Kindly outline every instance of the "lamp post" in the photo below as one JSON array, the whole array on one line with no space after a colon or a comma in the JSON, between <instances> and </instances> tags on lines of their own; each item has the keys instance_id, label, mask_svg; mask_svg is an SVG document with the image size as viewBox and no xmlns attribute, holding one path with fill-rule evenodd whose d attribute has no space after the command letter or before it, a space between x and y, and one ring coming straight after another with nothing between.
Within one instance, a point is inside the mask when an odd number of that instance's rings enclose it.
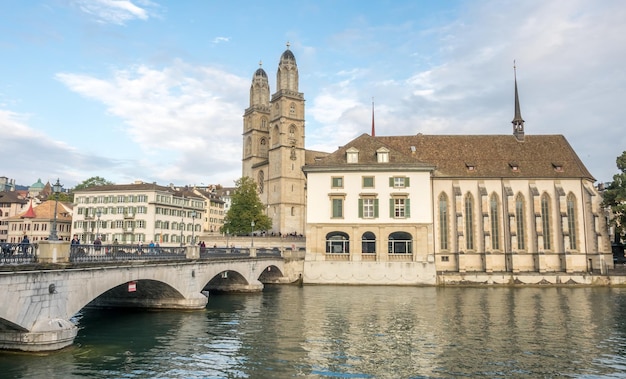
<instances>
[{"instance_id":1,"label":"lamp post","mask_svg":"<svg viewBox=\"0 0 626 379\"><path fill-rule=\"evenodd\" d=\"M195 239L194 235L195 229L195 224L196 212L194 211L191 212L192 222L192 234L191 245L195 245Z\"/></svg>"},{"instance_id":2,"label":"lamp post","mask_svg":"<svg viewBox=\"0 0 626 379\"><path fill-rule=\"evenodd\" d=\"M254 247L254 243L253 239L254 235L254 228L255 224L254 219L251 223L251 247Z\"/></svg>"},{"instance_id":3,"label":"lamp post","mask_svg":"<svg viewBox=\"0 0 626 379\"><path fill-rule=\"evenodd\" d=\"M58 241L57 228L57 213L58 201L59 193L61 192L62 186L58 178L56 182L53 186L53 193L55 193L56 194L55 199L55 203L53 221L51 230L48 239L50 241Z\"/></svg>"},{"instance_id":4,"label":"lamp post","mask_svg":"<svg viewBox=\"0 0 626 379\"><path fill-rule=\"evenodd\" d=\"M97 223L96 228L97 226L97 231L96 238L97 238L101 237L99 236L100 218L102 214L102 212L100 208L98 208L96 212L97 219Z\"/></svg>"},{"instance_id":5,"label":"lamp post","mask_svg":"<svg viewBox=\"0 0 626 379\"><path fill-rule=\"evenodd\" d=\"M229 236L229 229L227 229L226 232L226 247L228 250L229 246L229 240L228 242Z\"/></svg>"}]
</instances>

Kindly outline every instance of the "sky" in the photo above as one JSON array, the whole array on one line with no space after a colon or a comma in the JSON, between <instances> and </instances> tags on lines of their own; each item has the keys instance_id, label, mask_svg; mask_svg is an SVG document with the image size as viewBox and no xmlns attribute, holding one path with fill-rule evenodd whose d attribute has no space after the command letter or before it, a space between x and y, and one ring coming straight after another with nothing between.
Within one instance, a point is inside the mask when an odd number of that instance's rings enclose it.
<instances>
[{"instance_id":1,"label":"sky","mask_svg":"<svg viewBox=\"0 0 626 379\"><path fill-rule=\"evenodd\" d=\"M271 94L276 90L276 72L280 56L288 46L296 58L300 78L299 89L305 96L306 149L331 152L362 134L371 132L372 105L374 101L376 135L453 134L511 134L514 111L514 64L526 134L563 134L598 182L609 182L618 171L615 160L626 148L626 129L620 123L626 119L626 4L621 0L467 0L425 1L411 0L300 0L295 2L222 0L4 0L0 8L0 174L22 185L59 180L68 189L95 175L121 185L138 180L160 184L232 186L241 175L243 112L248 107L251 80L260 63L269 76Z\"/></svg>"}]
</instances>

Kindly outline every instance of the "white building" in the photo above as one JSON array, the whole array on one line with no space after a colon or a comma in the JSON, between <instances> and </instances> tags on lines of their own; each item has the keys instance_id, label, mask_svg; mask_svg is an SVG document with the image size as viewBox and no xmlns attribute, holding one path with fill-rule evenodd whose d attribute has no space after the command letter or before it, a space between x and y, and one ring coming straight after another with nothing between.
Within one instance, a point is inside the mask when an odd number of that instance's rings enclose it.
<instances>
[{"instance_id":1,"label":"white building","mask_svg":"<svg viewBox=\"0 0 626 379\"><path fill-rule=\"evenodd\" d=\"M512 135L423 135L374 137L364 134L329 155L304 166L303 170L307 177L307 251L303 280L307 283L391 284L435 284L437 273L578 273L610 268L613 264L606 220L600 206L601 198L593 185L595 181L564 137L560 135L525 135L515 86L515 112Z\"/></svg>"},{"instance_id":2,"label":"white building","mask_svg":"<svg viewBox=\"0 0 626 379\"><path fill-rule=\"evenodd\" d=\"M137 182L133 184L94 186L74 192L74 214L72 226L72 234L78 234L82 243L92 243L99 234L103 242L125 244L148 243L152 241L165 246L175 246L197 242L202 226L206 210L205 200L189 190L163 186L152 183Z\"/></svg>"}]
</instances>

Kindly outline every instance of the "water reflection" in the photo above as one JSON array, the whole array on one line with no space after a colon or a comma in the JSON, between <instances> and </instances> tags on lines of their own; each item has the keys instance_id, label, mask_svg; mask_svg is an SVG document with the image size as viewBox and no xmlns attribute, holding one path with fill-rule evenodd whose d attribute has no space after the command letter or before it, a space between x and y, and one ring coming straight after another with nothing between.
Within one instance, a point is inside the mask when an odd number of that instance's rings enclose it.
<instances>
[{"instance_id":1,"label":"water reflection","mask_svg":"<svg viewBox=\"0 0 626 379\"><path fill-rule=\"evenodd\" d=\"M130 378L274 378L295 377L326 378L449 378L468 377L507 378L511 377L548 378L559 376L578 378L620 377L626 370L626 323L622 316L626 311L626 289L554 287L538 288L379 287L307 286L301 287L270 287L262 294L212 296L205 312L142 312L90 310L82 313L77 320L80 330L75 346L61 352L40 356L0 353L0 369L4 378L48 377L78 378L91 377Z\"/></svg>"}]
</instances>

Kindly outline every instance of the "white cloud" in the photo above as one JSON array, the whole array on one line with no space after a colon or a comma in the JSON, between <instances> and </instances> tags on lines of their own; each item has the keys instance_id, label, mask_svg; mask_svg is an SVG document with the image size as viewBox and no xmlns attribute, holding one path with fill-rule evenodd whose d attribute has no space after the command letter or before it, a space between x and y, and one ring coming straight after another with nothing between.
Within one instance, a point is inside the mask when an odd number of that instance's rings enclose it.
<instances>
[{"instance_id":1,"label":"white cloud","mask_svg":"<svg viewBox=\"0 0 626 379\"><path fill-rule=\"evenodd\" d=\"M95 18L98 22L107 23L120 24L121 25L128 21L136 19L147 20L150 15L149 7L153 7L156 5L148 0L142 0L133 2L132 0L72 0L72 3L79 8L82 12L86 13Z\"/></svg>"},{"instance_id":2,"label":"white cloud","mask_svg":"<svg viewBox=\"0 0 626 379\"><path fill-rule=\"evenodd\" d=\"M223 43L231 41L229 37L215 37L212 42L215 44Z\"/></svg>"},{"instance_id":3,"label":"white cloud","mask_svg":"<svg viewBox=\"0 0 626 379\"><path fill-rule=\"evenodd\" d=\"M210 176L217 182L240 177L241 133L242 124L241 115L246 106L245 102L249 81L210 67L193 67L178 61L172 66L158 70L144 65L114 72L111 78L100 78L72 73L57 73L57 78L73 91L105 104L108 112L124 121L124 135L132 140L133 144L140 153L142 166L146 168L146 176L165 182L195 182L197 178Z\"/></svg>"}]
</instances>

